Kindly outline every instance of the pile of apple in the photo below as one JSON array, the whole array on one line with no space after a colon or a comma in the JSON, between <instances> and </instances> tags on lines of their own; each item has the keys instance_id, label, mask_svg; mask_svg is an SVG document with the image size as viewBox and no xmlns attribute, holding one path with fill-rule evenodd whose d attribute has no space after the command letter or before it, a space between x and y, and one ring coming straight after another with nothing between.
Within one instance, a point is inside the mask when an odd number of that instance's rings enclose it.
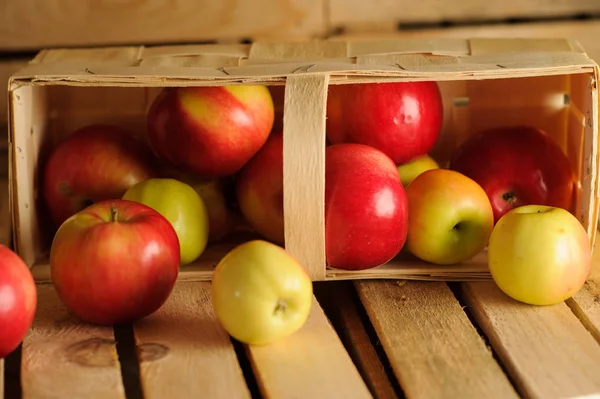
<instances>
[{"instance_id":1,"label":"pile of apple","mask_svg":"<svg viewBox=\"0 0 600 399\"><path fill-rule=\"evenodd\" d=\"M170 296L181 266L197 261L209 244L226 238L242 220L261 237L233 248L216 266L212 281L212 299L217 318L233 337L249 344L264 344L295 332L306 321L312 304L312 283L304 268L284 248L283 183L283 138L271 88L261 86L165 88L153 102L146 117L146 133L138 138L116 125L88 125L70 134L52 149L43 167L40 192L53 229L50 263L52 280L62 302L78 317L90 323L109 325L132 322L158 310ZM474 133L453 152L449 164L442 165L431 156L443 129L443 102L436 82L331 85L329 89L326 126L325 229L327 265L332 268L359 270L379 266L403 253L433 264L448 265L467 261L487 248L491 276L506 294L522 302L541 305L561 302L582 287L591 265L591 250L585 229L570 212L576 183L568 158L547 133L531 126L501 127ZM4 300L0 274L0 300Z\"/></svg>"}]
</instances>

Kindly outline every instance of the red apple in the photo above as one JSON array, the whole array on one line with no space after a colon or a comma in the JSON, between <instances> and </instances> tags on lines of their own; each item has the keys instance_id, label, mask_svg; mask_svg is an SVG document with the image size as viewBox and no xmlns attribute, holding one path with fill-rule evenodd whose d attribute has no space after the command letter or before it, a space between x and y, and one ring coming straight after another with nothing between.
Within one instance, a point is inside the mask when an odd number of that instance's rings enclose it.
<instances>
[{"instance_id":1,"label":"red apple","mask_svg":"<svg viewBox=\"0 0 600 399\"><path fill-rule=\"evenodd\" d=\"M488 129L470 137L453 153L450 168L475 180L485 191L493 207L495 223L509 210L525 205L545 205L570 210L575 179L568 159L561 149L545 131L529 126L511 126Z\"/></svg>"},{"instance_id":2,"label":"red apple","mask_svg":"<svg viewBox=\"0 0 600 399\"><path fill-rule=\"evenodd\" d=\"M281 132L273 132L263 147L245 166L237 177L236 182L236 194L241 212L250 225L258 233L270 241L280 244L284 243L283 191L283 137Z\"/></svg>"},{"instance_id":3,"label":"red apple","mask_svg":"<svg viewBox=\"0 0 600 399\"><path fill-rule=\"evenodd\" d=\"M391 159L382 152L372 147L360 144L347 143L328 146L326 150L326 183L325 198L326 252L328 265L335 268L355 270L371 268L387 262L399 254L406 241L408 225L408 205L406 193L400 181L396 165Z\"/></svg>"},{"instance_id":4,"label":"red apple","mask_svg":"<svg viewBox=\"0 0 600 399\"><path fill-rule=\"evenodd\" d=\"M404 82L357 84L330 85L327 106L327 137L332 144L345 143L359 143L371 146L382 151L398 165L406 163L418 157L429 153L436 143L440 133L443 121L443 105L440 91L436 82L423 81L421 82Z\"/></svg>"},{"instance_id":5,"label":"red apple","mask_svg":"<svg viewBox=\"0 0 600 399\"><path fill-rule=\"evenodd\" d=\"M50 255L51 278L60 299L78 318L90 323L104 325L128 323L147 316L159 309L171 293L177 278L180 262L180 246L176 232L168 220L159 213L146 205L126 200L107 200L92 205L69 218L58 230L52 243Z\"/></svg>"},{"instance_id":6,"label":"red apple","mask_svg":"<svg viewBox=\"0 0 600 399\"><path fill-rule=\"evenodd\" d=\"M43 196L52 220L56 227L60 226L67 218L95 202L110 199L121 198L127 189L139 182L154 176L155 171L152 165L152 153L147 146L122 130L118 127L109 125L90 125L77 130L60 143L53 149L43 171Z\"/></svg>"},{"instance_id":7,"label":"red apple","mask_svg":"<svg viewBox=\"0 0 600 399\"><path fill-rule=\"evenodd\" d=\"M37 294L34 280L28 267L18 255L4 245L0 245L0 359L7 357L19 346L32 324L37 306Z\"/></svg>"},{"instance_id":8,"label":"red apple","mask_svg":"<svg viewBox=\"0 0 600 399\"><path fill-rule=\"evenodd\" d=\"M326 147L326 186L325 207L326 253L329 266L342 269L366 269L385 263L397 255L403 247L407 234L407 198L399 178L396 166L391 159L380 151L366 145L354 144L339 144ZM243 169L237 181L237 195L241 210L250 224L259 234L278 243L284 243L283 192L283 141L280 133L273 133L263 148Z\"/></svg>"},{"instance_id":9,"label":"red apple","mask_svg":"<svg viewBox=\"0 0 600 399\"><path fill-rule=\"evenodd\" d=\"M206 178L222 177L234 174L260 149L267 139L274 122L274 107L272 98L266 86L254 86L234 85L236 86L169 88L164 89L153 102L147 116L148 135L156 154L163 158L179 169Z\"/></svg>"}]
</instances>

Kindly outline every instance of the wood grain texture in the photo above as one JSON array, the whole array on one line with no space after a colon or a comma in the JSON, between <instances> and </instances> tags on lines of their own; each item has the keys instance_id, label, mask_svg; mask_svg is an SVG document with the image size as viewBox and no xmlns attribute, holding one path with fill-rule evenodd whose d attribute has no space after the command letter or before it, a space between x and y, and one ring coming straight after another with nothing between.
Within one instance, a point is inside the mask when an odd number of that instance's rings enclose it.
<instances>
[{"instance_id":1,"label":"wood grain texture","mask_svg":"<svg viewBox=\"0 0 600 399\"><path fill-rule=\"evenodd\" d=\"M571 298L565 302L600 344L600 249L597 247L593 254L592 266L589 277L583 287Z\"/></svg>"},{"instance_id":2,"label":"wood grain texture","mask_svg":"<svg viewBox=\"0 0 600 399\"><path fill-rule=\"evenodd\" d=\"M9 195L9 183L7 177L0 177L0 244L10 247L12 242L11 233L12 221L10 212Z\"/></svg>"},{"instance_id":3,"label":"wood grain texture","mask_svg":"<svg viewBox=\"0 0 600 399\"><path fill-rule=\"evenodd\" d=\"M226 331L221 327L212 308L209 283L199 283L181 282L176 284L174 291L166 303L154 314L134 324L134 332L140 363L141 385L145 398L184 398L199 397L222 398L251 398L232 344Z\"/></svg>"},{"instance_id":4,"label":"wood grain texture","mask_svg":"<svg viewBox=\"0 0 600 399\"><path fill-rule=\"evenodd\" d=\"M4 359L0 359L0 398L4 398Z\"/></svg>"},{"instance_id":5,"label":"wood grain texture","mask_svg":"<svg viewBox=\"0 0 600 399\"><path fill-rule=\"evenodd\" d=\"M329 79L326 75L289 76L286 81L283 119L283 206L286 250L304 266L313 281L324 280L326 275L325 236L325 149L326 139L325 128L327 91Z\"/></svg>"},{"instance_id":6,"label":"wood grain texture","mask_svg":"<svg viewBox=\"0 0 600 399\"><path fill-rule=\"evenodd\" d=\"M21 375L23 398L67 398L114 399L125 398L113 331L111 327L100 327L81 322L69 313L59 300L52 285L38 285L38 306L35 319L32 327L24 339L22 347Z\"/></svg>"},{"instance_id":7,"label":"wood grain texture","mask_svg":"<svg viewBox=\"0 0 600 399\"><path fill-rule=\"evenodd\" d=\"M8 97L5 92L8 86L8 78L16 72L24 67L27 63L29 59L10 59L6 60L0 60L0 86L3 93L0 97L0 127L7 127L8 119ZM0 148L6 148L6 145L4 137L0 136ZM7 130L3 130L2 135L7 134ZM3 7L0 4L0 9Z\"/></svg>"},{"instance_id":8,"label":"wood grain texture","mask_svg":"<svg viewBox=\"0 0 600 399\"><path fill-rule=\"evenodd\" d=\"M3 22L0 26L0 50L33 49L52 47L144 43L195 42L220 39L224 41L236 39L270 37L303 37L322 34L325 24L322 0L229 0L225 1L185 0L166 2L158 0L121 1L101 2L90 0L5 0L0 3L0 14Z\"/></svg>"},{"instance_id":9,"label":"wood grain texture","mask_svg":"<svg viewBox=\"0 0 600 399\"><path fill-rule=\"evenodd\" d=\"M247 351L262 394L266 399L305 398L372 398L369 390L325 315L317 300L313 296L313 305L308 319L302 328L294 334L265 346L247 346Z\"/></svg>"},{"instance_id":10,"label":"wood grain texture","mask_svg":"<svg viewBox=\"0 0 600 399\"><path fill-rule=\"evenodd\" d=\"M327 316L333 325L372 393L376 399L399 398L373 345L354 302L355 298L353 284L349 282L327 282L315 284L315 292Z\"/></svg>"},{"instance_id":11,"label":"wood grain texture","mask_svg":"<svg viewBox=\"0 0 600 399\"><path fill-rule=\"evenodd\" d=\"M348 29L369 27L374 29L378 26L387 25L391 27L395 24L401 23L452 21L487 20L521 17L539 18L557 16L567 16L584 13L600 14L600 3L596 0L514 0L494 1L464 0L459 2L436 0L426 0L418 2L391 0L375 0L367 2L359 0L329 0L329 22L332 28L344 27Z\"/></svg>"},{"instance_id":12,"label":"wood grain texture","mask_svg":"<svg viewBox=\"0 0 600 399\"><path fill-rule=\"evenodd\" d=\"M600 346L568 307L563 303L552 306L531 306L512 300L501 292L493 282L463 283L464 297L472 313L523 396L530 398L549 399L553 398L582 397L600 392Z\"/></svg>"},{"instance_id":13,"label":"wood grain texture","mask_svg":"<svg viewBox=\"0 0 600 399\"><path fill-rule=\"evenodd\" d=\"M518 398L511 384L462 309L460 305L446 284L425 282L386 282L362 281L355 283L358 293L382 344L396 376L408 398Z\"/></svg>"}]
</instances>

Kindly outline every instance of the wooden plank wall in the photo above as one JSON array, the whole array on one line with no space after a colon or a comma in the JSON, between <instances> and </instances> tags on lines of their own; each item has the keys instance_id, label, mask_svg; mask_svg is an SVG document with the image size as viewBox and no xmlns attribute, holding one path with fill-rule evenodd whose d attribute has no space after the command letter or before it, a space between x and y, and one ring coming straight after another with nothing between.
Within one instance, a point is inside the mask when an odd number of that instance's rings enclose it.
<instances>
[{"instance_id":1,"label":"wooden plank wall","mask_svg":"<svg viewBox=\"0 0 600 399\"><path fill-rule=\"evenodd\" d=\"M342 30L346 32L361 30L378 31L384 28L394 29L401 26L455 22L464 23L482 23L518 18L566 18L583 15L600 16L600 0L463 0L457 1L423 0L418 2L407 0L234 0L227 1L183 0L172 2L153 0L99 2L92 0L3 0L0 4L0 51L33 51L44 47L83 46L221 41L268 38L291 38L323 37Z\"/></svg>"}]
</instances>

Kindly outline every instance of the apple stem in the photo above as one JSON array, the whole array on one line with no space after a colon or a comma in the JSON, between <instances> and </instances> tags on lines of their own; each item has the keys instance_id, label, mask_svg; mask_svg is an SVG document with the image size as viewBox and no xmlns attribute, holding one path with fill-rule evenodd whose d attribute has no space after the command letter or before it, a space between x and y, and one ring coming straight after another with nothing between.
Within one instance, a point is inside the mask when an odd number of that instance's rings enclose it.
<instances>
[{"instance_id":1,"label":"apple stem","mask_svg":"<svg viewBox=\"0 0 600 399\"><path fill-rule=\"evenodd\" d=\"M118 212L116 208L117 207L111 207L111 211L110 209L111 215L111 221L114 222L118 221Z\"/></svg>"},{"instance_id":2,"label":"apple stem","mask_svg":"<svg viewBox=\"0 0 600 399\"><path fill-rule=\"evenodd\" d=\"M503 194L502 199L511 204L515 203L517 199L515 193L511 191Z\"/></svg>"}]
</instances>

